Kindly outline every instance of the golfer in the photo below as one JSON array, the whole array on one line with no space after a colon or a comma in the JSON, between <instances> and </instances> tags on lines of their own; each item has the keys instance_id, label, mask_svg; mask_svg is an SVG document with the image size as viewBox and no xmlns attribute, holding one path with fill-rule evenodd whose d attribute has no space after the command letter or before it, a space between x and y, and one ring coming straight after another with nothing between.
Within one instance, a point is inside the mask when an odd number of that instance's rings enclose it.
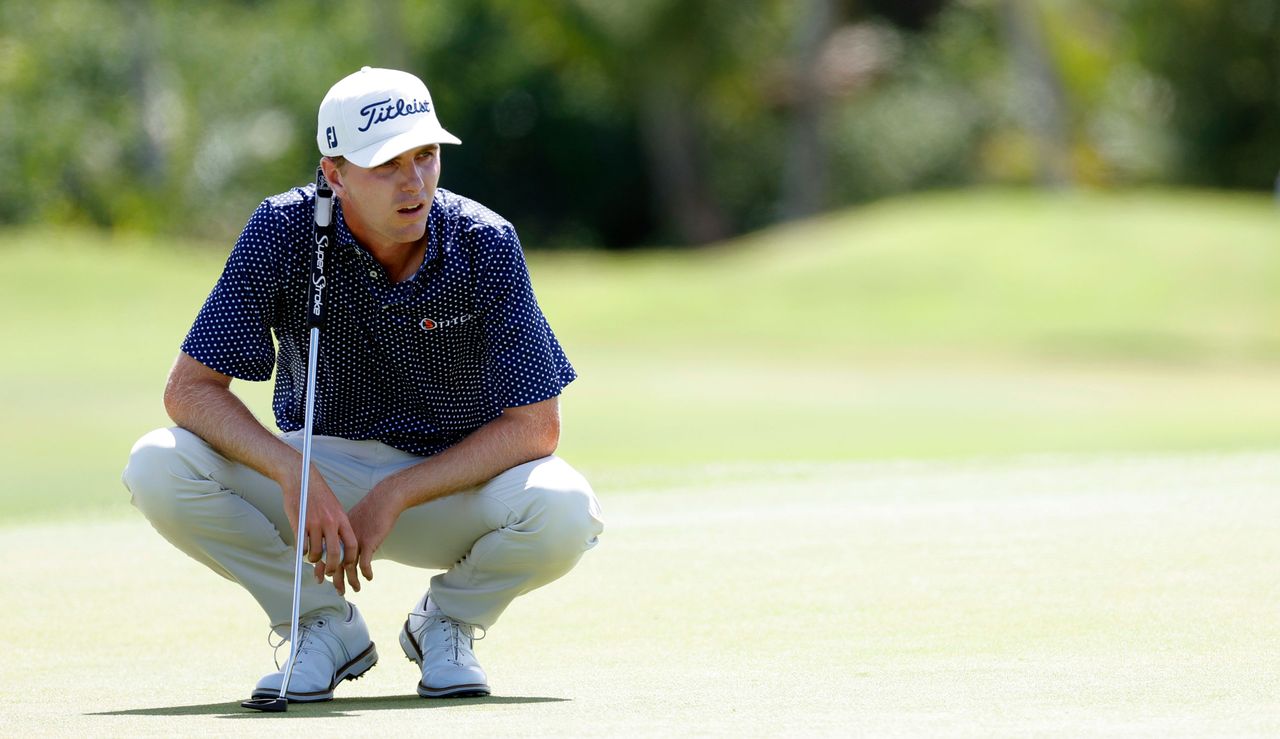
<instances>
[{"instance_id":1,"label":"golfer","mask_svg":"<svg viewBox=\"0 0 1280 739\"><path fill-rule=\"evenodd\" d=\"M296 537L301 537L315 576L303 578L298 645L286 697L293 701L329 700L338 682L359 677L379 659L362 615L344 596L374 577L374 559L441 571L411 606L398 638L404 653L422 668L417 691L423 698L487 695L491 689L472 647L514 598L567 574L602 531L598 502L584 477L555 455L559 434L558 395L576 376L536 301L518 239L511 224L475 201L440 188L441 145L462 143L442 127L428 90L420 79L403 71L365 68L334 84L319 107L317 137L324 176L335 194L335 241L325 252L326 321L318 368L306 531L297 532L308 342L306 318L313 244L314 184L267 198L252 215L183 343L164 390L164 405L176 426L149 432L134 445L123 479L135 505L161 535L183 552L249 591L283 641L290 630ZM274 410L278 437L258 422L231 388L232 380L266 381L275 370ZM278 696L284 669L259 680L254 698Z\"/></svg>"}]
</instances>

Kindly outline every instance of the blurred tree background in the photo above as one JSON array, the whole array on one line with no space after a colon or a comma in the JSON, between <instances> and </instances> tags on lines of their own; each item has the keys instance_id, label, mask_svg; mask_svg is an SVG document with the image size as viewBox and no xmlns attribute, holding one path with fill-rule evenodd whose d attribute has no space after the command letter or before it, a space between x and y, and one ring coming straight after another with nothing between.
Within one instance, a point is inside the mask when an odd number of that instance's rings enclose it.
<instances>
[{"instance_id":1,"label":"blurred tree background","mask_svg":"<svg viewBox=\"0 0 1280 739\"><path fill-rule=\"evenodd\" d=\"M413 70L429 84L444 124L465 142L445 153L444 186L475 197L517 223L529 247L702 244L778 222L904 192L985 183L1107 187L1161 183L1261 190L1274 186L1280 152L1280 5L1271 0L736 0L592 0L322 3L285 0L192 3L169 0L0 2L0 161L0 224L61 223L220 239L233 237L261 197L309 180L315 159L314 110L330 84L365 64Z\"/></svg>"}]
</instances>

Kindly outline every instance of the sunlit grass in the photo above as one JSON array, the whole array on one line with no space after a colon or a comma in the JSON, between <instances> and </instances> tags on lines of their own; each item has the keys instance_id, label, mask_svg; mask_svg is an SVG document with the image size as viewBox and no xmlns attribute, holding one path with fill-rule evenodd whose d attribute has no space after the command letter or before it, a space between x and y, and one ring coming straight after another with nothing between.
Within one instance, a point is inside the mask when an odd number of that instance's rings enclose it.
<instances>
[{"instance_id":1,"label":"sunlit grass","mask_svg":"<svg viewBox=\"0 0 1280 739\"><path fill-rule=\"evenodd\" d=\"M280 736L282 720L324 734L414 735L425 726L442 735L659 736L692 733L702 736L1274 736L1280 729L1273 560L1280 555L1280 457L1272 453L1041 459L991 462L842 463L777 466L727 465L714 472L604 497L606 529L598 545L563 579L517 600L476 648L495 692L491 700L423 701L413 693L419 675L400 654L395 635L431 573L379 561L375 579L351 598L362 611L382 659L363 679L338 686L333 703L294 707L274 719L238 707L260 675L273 669L265 619L248 594L173 549L141 519L33 524L10 529L6 543L27 558L20 605L0 611L0 644L23 676L0 684L7 731L16 735L205 735ZM92 603L92 629L71 602ZM107 551L112 566L84 574ZM95 689L70 689L90 677Z\"/></svg>"},{"instance_id":2,"label":"sunlit grass","mask_svg":"<svg viewBox=\"0 0 1280 739\"><path fill-rule=\"evenodd\" d=\"M1280 373L1275 372L1280 314L1280 216L1267 198L1185 193L1047 195L1017 192L975 192L894 201L769 231L705 250L628 253L531 253L531 269L542 305L581 376L565 393L562 454L610 487L707 463L973 456L1065 451L1230 449L1272 447L1280 440ZM9 522L34 516L123 512L127 504L117 476L134 438L167 421L160 403L161 384L186 330L219 271L229 245L178 244L76 231L36 230L0 233L0 327L7 349L0 356L0 517ZM255 410L270 423L268 384L238 384Z\"/></svg>"},{"instance_id":3,"label":"sunlit grass","mask_svg":"<svg viewBox=\"0 0 1280 739\"><path fill-rule=\"evenodd\" d=\"M536 263L544 303L562 327L583 342L670 349L739 352L748 356L784 352L812 357L918 354L1135 359L1274 358L1280 355L1280 324L1270 318L1280 287L1280 211L1269 198L1196 193L1097 194L978 192L896 200L773 230L694 253L662 252L620 257L541 258Z\"/></svg>"}]
</instances>

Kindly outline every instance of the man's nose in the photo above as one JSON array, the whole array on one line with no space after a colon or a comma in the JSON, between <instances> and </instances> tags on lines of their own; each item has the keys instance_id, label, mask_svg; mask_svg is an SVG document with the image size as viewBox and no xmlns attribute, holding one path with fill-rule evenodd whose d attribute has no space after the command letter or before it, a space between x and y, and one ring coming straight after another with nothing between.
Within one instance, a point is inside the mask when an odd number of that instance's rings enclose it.
<instances>
[{"instance_id":1,"label":"man's nose","mask_svg":"<svg viewBox=\"0 0 1280 739\"><path fill-rule=\"evenodd\" d=\"M416 192L421 190L424 186L425 181L416 165L411 165L407 170L403 182L402 189L408 192Z\"/></svg>"}]
</instances>

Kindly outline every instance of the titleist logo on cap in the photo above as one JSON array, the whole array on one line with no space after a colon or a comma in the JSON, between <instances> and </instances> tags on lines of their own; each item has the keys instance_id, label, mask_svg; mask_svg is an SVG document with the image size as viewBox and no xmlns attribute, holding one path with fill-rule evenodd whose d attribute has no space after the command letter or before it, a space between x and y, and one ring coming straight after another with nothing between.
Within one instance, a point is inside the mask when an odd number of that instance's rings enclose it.
<instances>
[{"instance_id":1,"label":"titleist logo on cap","mask_svg":"<svg viewBox=\"0 0 1280 739\"><path fill-rule=\"evenodd\" d=\"M365 119L364 125L356 129L361 132L367 131L374 125L408 115L430 112L432 104L427 100L418 100L408 101L401 99L397 100L392 105L389 98L367 104L361 108L359 112Z\"/></svg>"}]
</instances>

